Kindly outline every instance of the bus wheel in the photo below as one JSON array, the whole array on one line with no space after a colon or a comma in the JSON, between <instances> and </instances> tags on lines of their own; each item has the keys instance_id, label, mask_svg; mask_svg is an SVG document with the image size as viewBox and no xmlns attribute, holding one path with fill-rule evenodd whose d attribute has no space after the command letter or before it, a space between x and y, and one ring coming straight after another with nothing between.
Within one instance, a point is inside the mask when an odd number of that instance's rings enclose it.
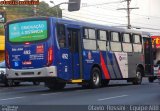
<instances>
[{"instance_id":1,"label":"bus wheel","mask_svg":"<svg viewBox=\"0 0 160 111\"><path fill-rule=\"evenodd\" d=\"M102 80L102 87L104 87L108 86L110 80Z\"/></svg>"},{"instance_id":2,"label":"bus wheel","mask_svg":"<svg viewBox=\"0 0 160 111\"><path fill-rule=\"evenodd\" d=\"M15 87L16 86L19 86L20 84L20 82L14 82Z\"/></svg>"},{"instance_id":3,"label":"bus wheel","mask_svg":"<svg viewBox=\"0 0 160 111\"><path fill-rule=\"evenodd\" d=\"M91 88L97 88L101 86L101 74L99 68L95 67L92 69L91 76L90 84Z\"/></svg>"},{"instance_id":4,"label":"bus wheel","mask_svg":"<svg viewBox=\"0 0 160 111\"><path fill-rule=\"evenodd\" d=\"M139 68L137 68L136 74L136 78L134 78L133 83L134 85L138 85L141 84L142 80L142 70Z\"/></svg>"},{"instance_id":5,"label":"bus wheel","mask_svg":"<svg viewBox=\"0 0 160 111\"><path fill-rule=\"evenodd\" d=\"M14 81L12 80L7 80L6 79L5 86L9 87L14 86Z\"/></svg>"},{"instance_id":6,"label":"bus wheel","mask_svg":"<svg viewBox=\"0 0 160 111\"><path fill-rule=\"evenodd\" d=\"M152 83L154 82L154 78L153 77L149 77L148 80L151 84Z\"/></svg>"},{"instance_id":7,"label":"bus wheel","mask_svg":"<svg viewBox=\"0 0 160 111\"><path fill-rule=\"evenodd\" d=\"M35 82L34 80L33 85L40 85L40 82Z\"/></svg>"},{"instance_id":8,"label":"bus wheel","mask_svg":"<svg viewBox=\"0 0 160 111\"><path fill-rule=\"evenodd\" d=\"M64 82L60 82L62 83L58 83L57 87L57 91L58 90L64 89L64 88L66 85L66 83Z\"/></svg>"}]
</instances>

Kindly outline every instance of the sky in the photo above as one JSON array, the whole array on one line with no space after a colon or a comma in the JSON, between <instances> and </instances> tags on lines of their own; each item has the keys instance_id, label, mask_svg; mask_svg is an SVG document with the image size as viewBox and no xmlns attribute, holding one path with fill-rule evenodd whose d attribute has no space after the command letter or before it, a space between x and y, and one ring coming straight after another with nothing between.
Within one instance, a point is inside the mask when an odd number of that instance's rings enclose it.
<instances>
[{"instance_id":1,"label":"sky","mask_svg":"<svg viewBox=\"0 0 160 111\"><path fill-rule=\"evenodd\" d=\"M125 26L127 25L127 12L124 10L116 10L119 8L126 8L127 4L126 2L121 2L125 0L81 0L81 9L78 11L72 12L68 12L66 3L65 5L61 5L62 13L62 17L64 18L78 20L94 23L99 24L117 27L121 27L126 28ZM132 26L138 28L142 28L140 29L135 29L137 30L144 31L148 31L154 34L155 35L159 34L160 36L160 5L160 0L131 0L131 5L130 3L131 8L133 7L137 7L140 9L131 10L131 24ZM55 5L60 3L64 2L68 2L68 0L51 0L54 1ZM52 4L51 5L50 0L41 0L47 2L51 7L54 6L54 4Z\"/></svg>"}]
</instances>

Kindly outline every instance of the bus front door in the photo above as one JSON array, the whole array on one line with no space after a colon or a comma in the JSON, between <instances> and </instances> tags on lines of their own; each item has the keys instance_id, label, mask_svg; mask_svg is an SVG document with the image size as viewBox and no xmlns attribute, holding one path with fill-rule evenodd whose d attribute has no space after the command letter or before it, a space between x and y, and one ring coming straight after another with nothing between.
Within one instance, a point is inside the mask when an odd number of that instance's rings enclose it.
<instances>
[{"instance_id":1,"label":"bus front door","mask_svg":"<svg viewBox=\"0 0 160 111\"><path fill-rule=\"evenodd\" d=\"M72 80L81 80L82 78L82 57L81 53L82 55L81 50L82 50L81 47L80 42L81 44L80 40L81 42L80 35L80 29L78 28L73 28L69 27L67 28L68 36L68 44L70 52L69 57L70 55L70 62L71 62L70 64L72 76Z\"/></svg>"}]
</instances>

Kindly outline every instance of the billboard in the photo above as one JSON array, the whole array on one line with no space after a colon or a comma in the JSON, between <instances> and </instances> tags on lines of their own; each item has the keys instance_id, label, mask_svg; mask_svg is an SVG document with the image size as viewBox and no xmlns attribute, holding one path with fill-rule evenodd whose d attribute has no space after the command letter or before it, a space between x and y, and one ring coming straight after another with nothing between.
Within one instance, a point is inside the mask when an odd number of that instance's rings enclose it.
<instances>
[{"instance_id":1,"label":"billboard","mask_svg":"<svg viewBox=\"0 0 160 111\"><path fill-rule=\"evenodd\" d=\"M9 25L9 40L12 42L24 42L29 41L27 42L31 41L30 42L32 41L43 40L47 38L47 21L43 20L39 21L30 21L24 22L14 23Z\"/></svg>"},{"instance_id":2,"label":"billboard","mask_svg":"<svg viewBox=\"0 0 160 111\"><path fill-rule=\"evenodd\" d=\"M160 36L153 36L151 37L152 39L152 43L153 45L155 41L156 44L156 48L160 48Z\"/></svg>"}]
</instances>

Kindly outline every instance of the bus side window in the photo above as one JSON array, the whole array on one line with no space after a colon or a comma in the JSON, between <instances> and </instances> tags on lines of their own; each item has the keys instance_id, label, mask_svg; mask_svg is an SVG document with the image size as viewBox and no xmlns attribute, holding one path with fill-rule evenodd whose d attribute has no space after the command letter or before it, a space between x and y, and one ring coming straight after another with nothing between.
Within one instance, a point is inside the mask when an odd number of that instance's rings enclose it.
<instances>
[{"instance_id":1,"label":"bus side window","mask_svg":"<svg viewBox=\"0 0 160 111\"><path fill-rule=\"evenodd\" d=\"M111 40L110 44L112 52L113 51L122 51L121 42L120 38L120 34L117 32L111 32Z\"/></svg>"},{"instance_id":2,"label":"bus side window","mask_svg":"<svg viewBox=\"0 0 160 111\"><path fill-rule=\"evenodd\" d=\"M63 24L57 24L57 33L58 41L60 48L62 48L66 47L66 43L65 30L65 25Z\"/></svg>"},{"instance_id":3,"label":"bus side window","mask_svg":"<svg viewBox=\"0 0 160 111\"><path fill-rule=\"evenodd\" d=\"M126 33L122 34L122 36L123 44L122 42L123 51L126 52L132 52L133 51L132 46L131 38L131 34L127 33Z\"/></svg>"},{"instance_id":4,"label":"bus side window","mask_svg":"<svg viewBox=\"0 0 160 111\"><path fill-rule=\"evenodd\" d=\"M99 50L106 51L107 43L106 45L107 41L106 43L107 39L107 32L103 30L98 30L98 37L97 41L99 48L98 46Z\"/></svg>"},{"instance_id":5,"label":"bus side window","mask_svg":"<svg viewBox=\"0 0 160 111\"><path fill-rule=\"evenodd\" d=\"M83 43L84 49L91 50L96 50L97 49L96 44L96 33L95 29L87 28L84 29L84 34L82 35L84 35L83 39Z\"/></svg>"},{"instance_id":6,"label":"bus side window","mask_svg":"<svg viewBox=\"0 0 160 111\"><path fill-rule=\"evenodd\" d=\"M137 34L133 34L132 38L133 36L133 48L134 52L142 52L142 46L141 41L142 43L141 36Z\"/></svg>"}]
</instances>

